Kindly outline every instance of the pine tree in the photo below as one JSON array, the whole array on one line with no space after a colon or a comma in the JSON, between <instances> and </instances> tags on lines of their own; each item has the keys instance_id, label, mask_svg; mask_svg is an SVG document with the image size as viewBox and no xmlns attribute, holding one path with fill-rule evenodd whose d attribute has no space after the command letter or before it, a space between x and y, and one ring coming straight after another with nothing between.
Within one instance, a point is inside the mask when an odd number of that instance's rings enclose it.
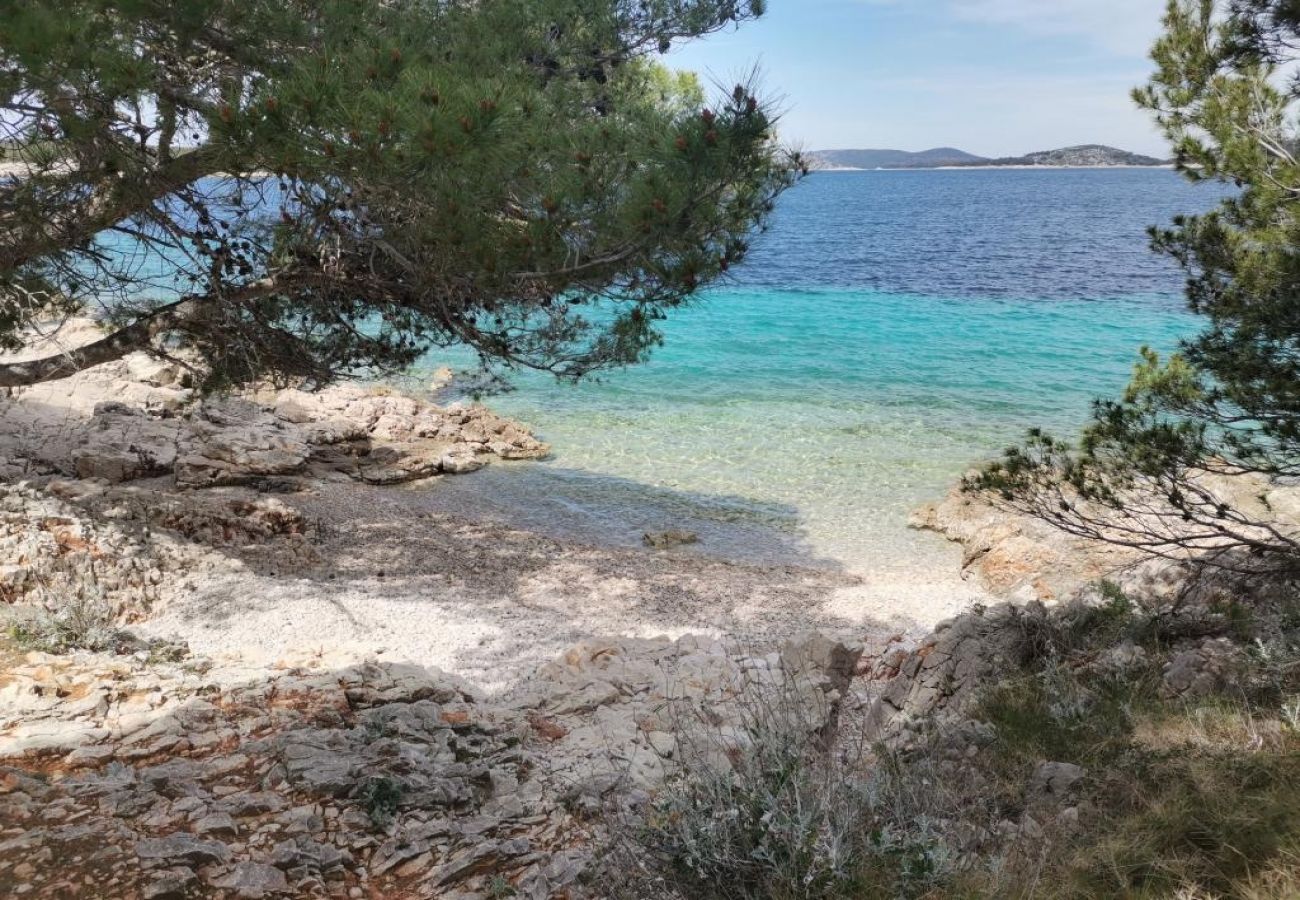
<instances>
[{"instance_id":1,"label":"pine tree","mask_svg":"<svg viewBox=\"0 0 1300 900\"><path fill-rule=\"evenodd\" d=\"M1037 431L967 485L1075 533L1170 556L1191 556L1221 565L1294 569L1300 564L1300 540L1295 523L1267 509L1270 485L1292 485L1300 474L1300 144L1294 113L1300 86L1294 75L1300 44L1300 6L1291 0L1171 0L1153 56L1157 69L1149 84L1135 92L1136 102L1151 113L1174 147L1178 169L1192 181L1216 180L1239 188L1207 215L1178 217L1171 227L1152 229L1153 246L1178 262L1187 273L1186 305L1204 320L1204 329L1167 360L1144 348L1132 382L1121 400L1097 402L1093 419L1077 448ZM1252 486L1251 503L1233 502L1245 483Z\"/></svg>"},{"instance_id":2,"label":"pine tree","mask_svg":"<svg viewBox=\"0 0 1300 900\"><path fill-rule=\"evenodd\" d=\"M0 344L13 348L31 323L57 315L99 313L108 329L104 338L75 354L0 367L0 387L46 381L141 348L194 348L206 358L209 388L268 377L318 383L361 369L400 370L434 345L467 344L487 359L572 377L641 360L659 339L654 323L745 256L749 236L802 165L776 143L771 109L743 84L710 105L695 78L671 74L654 59L674 44L761 15L759 0L56 0L0 0L0 148L19 171L0 181Z\"/></svg>"}]
</instances>

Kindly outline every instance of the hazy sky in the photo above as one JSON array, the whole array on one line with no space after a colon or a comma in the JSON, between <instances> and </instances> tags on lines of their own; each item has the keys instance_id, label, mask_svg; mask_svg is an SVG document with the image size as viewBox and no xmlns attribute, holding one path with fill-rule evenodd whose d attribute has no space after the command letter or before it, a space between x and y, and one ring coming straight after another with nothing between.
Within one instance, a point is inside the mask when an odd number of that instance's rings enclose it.
<instances>
[{"instance_id":1,"label":"hazy sky","mask_svg":"<svg viewBox=\"0 0 1300 900\"><path fill-rule=\"evenodd\" d=\"M918 150L947 144L986 156L1012 155L1082 143L1102 143L1162 156L1165 145L1129 97L1130 89L1144 82L1152 67L1146 52L1157 33L1165 0L770 0L768 15L755 23L673 50L671 62L729 84L757 62L767 91L784 99L783 135L807 149L864 147Z\"/></svg>"}]
</instances>

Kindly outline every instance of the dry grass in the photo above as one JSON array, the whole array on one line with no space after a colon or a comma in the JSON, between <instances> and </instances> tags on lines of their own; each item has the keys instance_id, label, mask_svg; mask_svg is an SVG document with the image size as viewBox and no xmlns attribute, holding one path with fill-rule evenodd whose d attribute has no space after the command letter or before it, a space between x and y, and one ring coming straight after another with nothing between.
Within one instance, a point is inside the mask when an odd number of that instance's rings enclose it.
<instances>
[{"instance_id":1,"label":"dry grass","mask_svg":"<svg viewBox=\"0 0 1300 900\"><path fill-rule=\"evenodd\" d=\"M604 824L610 835L606 854L592 883L591 896L652 900L845 900L866 897L923 897L949 874L949 853L932 822L911 805L913 783L896 779L897 769L864 765L872 756L867 748L824 743L824 710L787 679L773 685L748 684L740 698L741 722L702 728L695 722L678 724L677 777L639 808L607 814ZM899 806L908 806L911 815L898 816Z\"/></svg>"},{"instance_id":2,"label":"dry grass","mask_svg":"<svg viewBox=\"0 0 1300 900\"><path fill-rule=\"evenodd\" d=\"M71 591L59 598L57 603L46 602L39 605L19 607L8 612L6 632L11 641L20 649L59 654L80 650L96 652L112 650L122 643L123 635L115 625L110 606L96 589L90 587Z\"/></svg>"},{"instance_id":3,"label":"dry grass","mask_svg":"<svg viewBox=\"0 0 1300 900\"><path fill-rule=\"evenodd\" d=\"M1296 850L1300 845L1300 730L1294 726L1300 634L1273 627L1266 632L1240 612L1219 619L1220 634L1231 634L1245 649L1242 675L1215 695L1170 699L1160 677L1164 660L1179 649L1179 634L1115 598L1093 613L1064 615L1035 666L990 690L977 714L999 734L996 743L976 761L975 768L991 776L981 784L996 786L989 801L1002 803L1009 815L1017 814L1017 783L1037 760L1073 762L1087 771L1079 804L1081 827L1069 833L1047 831L1039 843L1014 842L998 862L997 876L972 872L951 883L949 896L1076 898L1300 897ZM1119 677L1088 665L1117 641L1137 639L1150 660ZM1177 626L1201 634L1208 623L1188 620Z\"/></svg>"},{"instance_id":4,"label":"dry grass","mask_svg":"<svg viewBox=\"0 0 1300 900\"><path fill-rule=\"evenodd\" d=\"M796 710L763 701L748 743L732 747L728 767L706 766L718 747L687 764L678 780L616 829L621 884L601 895L692 900L707 898L1018 898L1044 900L1300 898L1300 632L1241 612L1160 620L1110 590L1097 607L1063 611L1031 637L1037 649L1033 663L989 688L974 714L984 726L950 722L901 754L870 746L820 749ZM1219 693L1185 700L1168 697L1161 674L1170 655L1220 633L1240 642L1244 671ZM1086 772L1073 797L1051 802L1030 794L1030 774L1044 761L1075 763ZM1126 642L1142 647L1146 659L1119 672L1097 663L1109 649ZM994 735L974 753L962 731L974 726Z\"/></svg>"}]
</instances>

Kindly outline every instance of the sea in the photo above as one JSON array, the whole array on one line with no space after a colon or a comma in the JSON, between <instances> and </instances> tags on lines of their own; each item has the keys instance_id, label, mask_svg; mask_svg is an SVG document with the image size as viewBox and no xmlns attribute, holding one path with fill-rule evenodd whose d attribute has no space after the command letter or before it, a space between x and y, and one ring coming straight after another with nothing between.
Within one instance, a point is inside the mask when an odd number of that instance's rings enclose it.
<instances>
[{"instance_id":1,"label":"sea","mask_svg":"<svg viewBox=\"0 0 1300 900\"><path fill-rule=\"evenodd\" d=\"M1185 277L1171 261L1149 250L1148 228L1212 208L1225 191L1216 185L1193 185L1168 169L982 170L835 171L813 174L784 195L745 264L664 324L665 342L648 363L575 385L527 372L512 376L513 391L486 399L496 410L528 423L555 451L547 461L500 465L434 486L440 507L604 544L637 545L646 531L686 528L701 539L688 550L751 563L837 567L897 588L954 575L955 550L939 536L910 529L909 516L919 505L942 498L966 470L998 455L1033 426L1070 438L1087 422L1094 398L1116 396L1126 383L1142 346L1168 352L1198 327L1181 300ZM444 350L430 355L416 377L468 360Z\"/></svg>"},{"instance_id":2,"label":"sea","mask_svg":"<svg viewBox=\"0 0 1300 900\"><path fill-rule=\"evenodd\" d=\"M637 547L646 532L674 528L695 532L700 542L684 550L743 562L840 568L899 594L953 577L960 563L943 538L908 527L914 509L943 497L967 470L998 455L1035 426L1069 439L1087 422L1093 400L1121 392L1143 345L1168 353L1199 326L1183 302L1184 274L1168 259L1150 250L1148 228L1211 209L1226 193L1219 184L1192 184L1170 169L847 170L815 173L780 197L768 230L756 237L747 261L664 323L664 344L647 363L572 385L538 373L508 373L512 390L481 398L495 409L529 424L555 451L546 461L494 465L467 478L445 479L426 488L431 508L506 522L581 541ZM407 386L424 387L443 365L468 373L476 364L471 353L454 349L432 351L414 370ZM109 250L169 291L174 264L110 239Z\"/></svg>"}]
</instances>

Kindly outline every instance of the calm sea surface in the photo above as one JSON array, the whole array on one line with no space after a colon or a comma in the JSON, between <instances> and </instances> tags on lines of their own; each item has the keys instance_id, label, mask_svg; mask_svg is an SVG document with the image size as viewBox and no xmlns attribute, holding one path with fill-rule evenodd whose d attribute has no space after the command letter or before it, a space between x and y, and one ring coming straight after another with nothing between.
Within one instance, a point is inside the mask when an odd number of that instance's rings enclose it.
<instances>
[{"instance_id":1,"label":"calm sea surface","mask_svg":"<svg viewBox=\"0 0 1300 900\"><path fill-rule=\"evenodd\" d=\"M819 561L870 573L906 571L925 578L927 567L952 564L939 539L908 530L907 513L921 502L940 497L967 466L996 454L1031 425L1072 433L1086 420L1092 398L1122 389L1141 344L1167 349L1196 325L1180 306L1181 273L1147 249L1146 227L1213 206L1220 188L1190 185L1167 170L829 172L812 176L782 198L774 222L736 277L666 323L666 344L649 364L575 387L534 376L519 377L517 392L490 399L494 408L532 424L556 449L551 461L490 468L472 478L447 480L437 488L445 502L589 539L634 543L645 529L681 526L701 532L701 550L748 559Z\"/></svg>"}]
</instances>

